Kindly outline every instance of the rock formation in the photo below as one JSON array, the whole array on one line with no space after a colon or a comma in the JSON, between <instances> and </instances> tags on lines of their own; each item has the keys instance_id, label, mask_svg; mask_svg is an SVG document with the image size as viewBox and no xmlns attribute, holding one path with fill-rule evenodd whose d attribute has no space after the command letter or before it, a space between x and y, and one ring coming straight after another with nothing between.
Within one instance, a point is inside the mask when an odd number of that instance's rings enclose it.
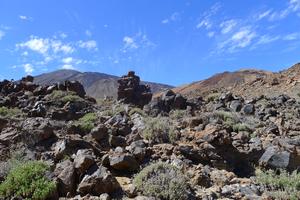
<instances>
[{"instance_id":1,"label":"rock formation","mask_svg":"<svg viewBox=\"0 0 300 200\"><path fill-rule=\"evenodd\" d=\"M125 103L130 104L136 105L137 106L142 107L150 102L152 95L150 87L147 85L140 85L140 78L134 74L136 73L132 71L131 71L127 73L129 74L128 75L122 76L118 81L119 85L118 90L118 100L120 100Z\"/></svg>"}]
</instances>

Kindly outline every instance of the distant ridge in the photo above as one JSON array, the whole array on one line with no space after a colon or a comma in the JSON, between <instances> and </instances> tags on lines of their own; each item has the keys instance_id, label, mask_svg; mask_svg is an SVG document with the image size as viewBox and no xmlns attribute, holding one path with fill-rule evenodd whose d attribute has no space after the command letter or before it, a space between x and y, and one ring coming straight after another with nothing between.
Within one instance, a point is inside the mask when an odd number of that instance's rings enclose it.
<instances>
[{"instance_id":1,"label":"distant ridge","mask_svg":"<svg viewBox=\"0 0 300 200\"><path fill-rule=\"evenodd\" d=\"M229 91L247 98L250 98L254 96L265 95L270 97L275 96L281 94L286 94L292 97L299 99L300 89L300 64L298 63L285 70L278 72L273 72L256 69L243 69L233 72L225 72L217 74L207 79L200 81L193 82L193 83L178 87L173 89L174 91L182 94L185 96L192 97L205 96L211 93L219 93Z\"/></svg>"},{"instance_id":2,"label":"distant ridge","mask_svg":"<svg viewBox=\"0 0 300 200\"><path fill-rule=\"evenodd\" d=\"M76 80L82 83L88 95L97 98L102 98L106 96L111 96L115 98L117 95L117 91L118 85L117 81L120 77L112 75L96 72L81 72L74 70L57 70L57 71L46 73L36 76L34 82L41 85L49 85L55 83L63 82L67 80ZM152 92L155 93L168 89L173 88L173 86L168 85L164 84L149 82L144 82L142 83L150 85Z\"/></svg>"}]
</instances>

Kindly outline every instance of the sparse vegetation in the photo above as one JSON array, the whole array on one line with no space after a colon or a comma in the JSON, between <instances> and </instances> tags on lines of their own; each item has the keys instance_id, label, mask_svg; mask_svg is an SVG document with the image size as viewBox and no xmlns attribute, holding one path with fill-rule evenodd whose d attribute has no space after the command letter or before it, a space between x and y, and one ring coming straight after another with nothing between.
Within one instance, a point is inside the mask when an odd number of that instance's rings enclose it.
<instances>
[{"instance_id":1,"label":"sparse vegetation","mask_svg":"<svg viewBox=\"0 0 300 200\"><path fill-rule=\"evenodd\" d=\"M140 173L135 176L133 183L137 188L143 195L150 196L158 198L165 200L184 199L188 199L188 185L186 179L179 169L172 165L163 162L159 162L150 165L144 168Z\"/></svg>"},{"instance_id":2,"label":"sparse vegetation","mask_svg":"<svg viewBox=\"0 0 300 200\"><path fill-rule=\"evenodd\" d=\"M206 96L206 101L208 102L212 102L218 99L220 95L219 93L212 93Z\"/></svg>"},{"instance_id":3,"label":"sparse vegetation","mask_svg":"<svg viewBox=\"0 0 300 200\"><path fill-rule=\"evenodd\" d=\"M178 138L178 133L173 125L167 117L159 117L153 118L149 117L150 118L144 118L145 128L142 133L142 136L146 139L153 143L165 143L169 142L174 143Z\"/></svg>"},{"instance_id":4,"label":"sparse vegetation","mask_svg":"<svg viewBox=\"0 0 300 200\"><path fill-rule=\"evenodd\" d=\"M7 118L15 117L21 115L22 115L22 111L20 109L16 108L10 108L6 107L2 106L4 107L0 107L0 116L3 117L9 117Z\"/></svg>"},{"instance_id":5,"label":"sparse vegetation","mask_svg":"<svg viewBox=\"0 0 300 200\"><path fill-rule=\"evenodd\" d=\"M108 109L103 111L102 114L104 116L113 116L117 114L122 112L126 112L125 106L120 104L115 104L117 105L113 105Z\"/></svg>"},{"instance_id":6,"label":"sparse vegetation","mask_svg":"<svg viewBox=\"0 0 300 200\"><path fill-rule=\"evenodd\" d=\"M265 188L265 191L267 191L267 194L271 196L273 198L280 200L298 200L300 196L300 173L296 171L289 173L288 172L284 170L280 170L280 171L276 173L275 171L271 170L265 171L258 169L256 171L256 182Z\"/></svg>"},{"instance_id":7,"label":"sparse vegetation","mask_svg":"<svg viewBox=\"0 0 300 200\"><path fill-rule=\"evenodd\" d=\"M212 117L217 119L221 119L226 125L230 125L231 126L235 124L239 121L237 117L232 114L231 112L221 111L217 111L212 113Z\"/></svg>"},{"instance_id":8,"label":"sparse vegetation","mask_svg":"<svg viewBox=\"0 0 300 200\"><path fill-rule=\"evenodd\" d=\"M97 115L94 113L88 113L85 115L76 122L79 126L81 130L82 129L85 132L89 132L95 127L95 123L97 119Z\"/></svg>"},{"instance_id":9,"label":"sparse vegetation","mask_svg":"<svg viewBox=\"0 0 300 200\"><path fill-rule=\"evenodd\" d=\"M169 118L170 117L173 119L179 119L184 118L187 114L186 110L171 110L169 114Z\"/></svg>"},{"instance_id":10,"label":"sparse vegetation","mask_svg":"<svg viewBox=\"0 0 300 200\"><path fill-rule=\"evenodd\" d=\"M49 100L65 103L70 102L80 102L85 100L83 99L77 95L76 94L75 92L68 91L54 90L48 97Z\"/></svg>"},{"instance_id":11,"label":"sparse vegetation","mask_svg":"<svg viewBox=\"0 0 300 200\"><path fill-rule=\"evenodd\" d=\"M142 109L135 107L136 108L132 108L129 112L129 114L130 116L136 113L144 117L146 116L146 114Z\"/></svg>"},{"instance_id":12,"label":"sparse vegetation","mask_svg":"<svg viewBox=\"0 0 300 200\"><path fill-rule=\"evenodd\" d=\"M50 169L45 163L37 161L29 161L12 169L9 173L4 182L0 184L0 197L9 198L18 197L26 199L43 200L49 197L54 191L56 187L55 183L49 180L44 174Z\"/></svg>"},{"instance_id":13,"label":"sparse vegetation","mask_svg":"<svg viewBox=\"0 0 300 200\"><path fill-rule=\"evenodd\" d=\"M252 130L245 124L243 123L236 123L238 124L234 124L232 127L233 131L236 132L247 131L248 132Z\"/></svg>"}]
</instances>

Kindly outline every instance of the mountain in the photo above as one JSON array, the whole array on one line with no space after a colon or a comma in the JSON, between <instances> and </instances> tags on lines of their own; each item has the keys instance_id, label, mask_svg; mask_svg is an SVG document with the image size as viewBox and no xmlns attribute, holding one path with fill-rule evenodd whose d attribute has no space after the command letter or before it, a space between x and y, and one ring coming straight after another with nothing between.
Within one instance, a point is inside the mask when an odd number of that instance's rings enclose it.
<instances>
[{"instance_id":1,"label":"mountain","mask_svg":"<svg viewBox=\"0 0 300 200\"><path fill-rule=\"evenodd\" d=\"M289 68L289 69L278 72L273 72L260 70L250 69L241 70L233 72L226 72L215 75L205 80L201 81L194 82L190 84L185 85L172 89L176 92L188 97L205 96L212 93L220 93L226 91L230 91L235 94L250 98L254 96L266 95L271 97L276 96L280 94L286 94L290 96L295 98L299 98L298 94L300 90L300 64L298 63Z\"/></svg>"},{"instance_id":2,"label":"mountain","mask_svg":"<svg viewBox=\"0 0 300 200\"><path fill-rule=\"evenodd\" d=\"M111 96L116 97L117 95L118 82L117 81L120 77L115 76L107 74L95 72L81 72L73 70L59 70L54 72L46 73L42 74L35 77L34 81L38 84L43 85L49 85L54 83L63 82L66 80L76 80L82 83L88 95L97 98L102 98L106 96ZM150 82L143 82L141 83L150 85L152 92L155 93L168 89L173 88L172 86L168 85Z\"/></svg>"}]
</instances>

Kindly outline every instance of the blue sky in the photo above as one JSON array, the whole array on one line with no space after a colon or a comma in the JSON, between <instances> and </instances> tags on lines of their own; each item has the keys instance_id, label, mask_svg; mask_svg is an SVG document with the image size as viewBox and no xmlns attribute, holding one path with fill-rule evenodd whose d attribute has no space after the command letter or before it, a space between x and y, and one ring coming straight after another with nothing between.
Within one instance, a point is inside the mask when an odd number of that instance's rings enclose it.
<instances>
[{"instance_id":1,"label":"blue sky","mask_svg":"<svg viewBox=\"0 0 300 200\"><path fill-rule=\"evenodd\" d=\"M0 78L17 79L27 74L35 75L59 69L75 69L81 71L94 71L118 75L123 75L129 70L135 70L143 80L179 85L206 78L218 72L237 70L243 68L257 68L276 71L286 68L300 61L299 55L300 45L300 0L226 0L222 1L204 0L81 0L0 0Z\"/></svg>"}]
</instances>

